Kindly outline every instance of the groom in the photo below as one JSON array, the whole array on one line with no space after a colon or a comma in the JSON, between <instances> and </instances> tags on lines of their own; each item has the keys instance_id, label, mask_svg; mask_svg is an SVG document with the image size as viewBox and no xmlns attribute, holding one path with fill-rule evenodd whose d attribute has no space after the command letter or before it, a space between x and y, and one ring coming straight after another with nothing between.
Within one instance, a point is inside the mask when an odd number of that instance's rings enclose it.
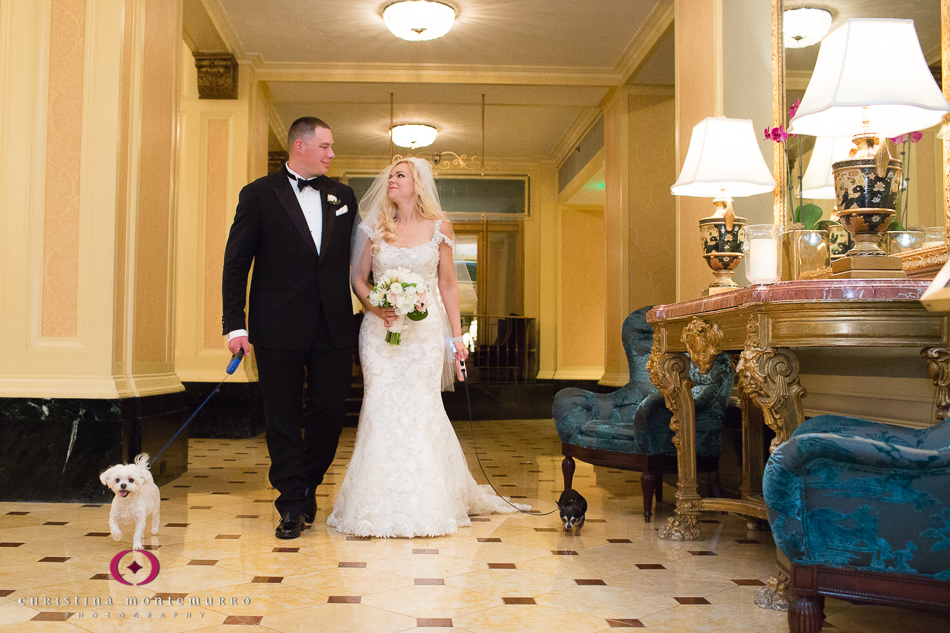
<instances>
[{"instance_id":1,"label":"groom","mask_svg":"<svg viewBox=\"0 0 950 633\"><path fill-rule=\"evenodd\" d=\"M279 172L261 178L243 187L225 250L223 273L223 328L230 352L250 354L250 343L254 344L266 423L266 438L271 460L269 481L280 492L275 504L281 518L275 534L278 539L298 538L305 523L313 523L317 510L315 493L335 455L346 413L345 402L351 383L353 327L354 323L349 286L350 242L353 225L358 215L353 189L325 177L333 157L333 136L327 124L313 116L295 120L288 133L289 160ZM307 420L302 415L303 380L312 409ZM252 263L254 268L248 303L248 319L245 323L247 280Z\"/></svg>"}]
</instances>

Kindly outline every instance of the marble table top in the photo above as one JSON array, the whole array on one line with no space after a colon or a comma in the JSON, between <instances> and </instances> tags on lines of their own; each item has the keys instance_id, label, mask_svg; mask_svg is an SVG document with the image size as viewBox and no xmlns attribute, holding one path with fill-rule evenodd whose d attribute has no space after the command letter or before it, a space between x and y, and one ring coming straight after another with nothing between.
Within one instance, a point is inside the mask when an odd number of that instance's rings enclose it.
<instances>
[{"instance_id":1,"label":"marble table top","mask_svg":"<svg viewBox=\"0 0 950 633\"><path fill-rule=\"evenodd\" d=\"M655 306L647 315L647 320L652 323L668 319L721 310L757 303L788 302L830 302L853 301L867 302L884 301L917 301L930 284L930 280L894 279L873 279L869 280L837 279L829 280L790 281L752 285L729 292L675 303Z\"/></svg>"}]
</instances>

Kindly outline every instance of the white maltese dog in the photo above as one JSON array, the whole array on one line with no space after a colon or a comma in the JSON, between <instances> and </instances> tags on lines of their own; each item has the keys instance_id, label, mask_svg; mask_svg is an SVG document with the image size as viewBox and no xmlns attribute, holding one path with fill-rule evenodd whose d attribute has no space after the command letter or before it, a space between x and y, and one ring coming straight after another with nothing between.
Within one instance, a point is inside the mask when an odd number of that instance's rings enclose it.
<instances>
[{"instance_id":1,"label":"white maltese dog","mask_svg":"<svg viewBox=\"0 0 950 633\"><path fill-rule=\"evenodd\" d=\"M155 484L148 468L149 454L142 453L136 456L133 464L119 464L111 467L100 475L100 481L112 490L115 496L112 502L109 520L112 537L116 540L121 540L123 536L120 527L120 523L135 523L132 550L141 550L144 531L147 517L151 517L151 534L156 535L159 530L160 490Z\"/></svg>"}]
</instances>

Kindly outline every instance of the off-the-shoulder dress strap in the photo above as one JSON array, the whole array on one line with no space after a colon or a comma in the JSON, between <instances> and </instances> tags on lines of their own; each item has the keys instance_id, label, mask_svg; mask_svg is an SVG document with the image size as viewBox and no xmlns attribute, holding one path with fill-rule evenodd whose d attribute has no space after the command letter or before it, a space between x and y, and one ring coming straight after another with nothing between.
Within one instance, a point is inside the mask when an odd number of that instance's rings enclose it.
<instances>
[{"instance_id":1,"label":"off-the-shoulder dress strap","mask_svg":"<svg viewBox=\"0 0 950 633\"><path fill-rule=\"evenodd\" d=\"M360 224L360 228L365 232L371 243L375 243L378 238L378 228L375 223L371 225Z\"/></svg>"},{"instance_id":2,"label":"off-the-shoulder dress strap","mask_svg":"<svg viewBox=\"0 0 950 633\"><path fill-rule=\"evenodd\" d=\"M449 237L442 233L440 229L442 221L441 219L436 221L432 240L437 244L445 242L452 245L452 241Z\"/></svg>"}]
</instances>

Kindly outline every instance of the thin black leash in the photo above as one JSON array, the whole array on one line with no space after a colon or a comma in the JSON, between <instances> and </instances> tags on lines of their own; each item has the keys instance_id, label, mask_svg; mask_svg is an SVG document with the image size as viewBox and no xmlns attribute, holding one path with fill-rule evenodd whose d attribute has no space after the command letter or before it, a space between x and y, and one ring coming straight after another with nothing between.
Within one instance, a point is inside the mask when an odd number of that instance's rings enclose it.
<instances>
[{"instance_id":1,"label":"thin black leash","mask_svg":"<svg viewBox=\"0 0 950 633\"><path fill-rule=\"evenodd\" d=\"M475 434L469 388L467 378L467 370L463 361L460 366L466 397L467 406L473 445L477 461L482 473L493 491L503 500L519 512L533 516L547 516L558 511L557 509L542 514L520 509L494 487L481 461L475 439Z\"/></svg>"},{"instance_id":2,"label":"thin black leash","mask_svg":"<svg viewBox=\"0 0 950 633\"><path fill-rule=\"evenodd\" d=\"M244 355L243 347L237 353L233 355L226 369L226 376L222 380L214 389L168 442L151 461L147 468L150 470L151 466L157 462L158 458L168 447L194 418L206 403L216 394L223 383L231 375L235 372L241 361Z\"/></svg>"}]
</instances>

